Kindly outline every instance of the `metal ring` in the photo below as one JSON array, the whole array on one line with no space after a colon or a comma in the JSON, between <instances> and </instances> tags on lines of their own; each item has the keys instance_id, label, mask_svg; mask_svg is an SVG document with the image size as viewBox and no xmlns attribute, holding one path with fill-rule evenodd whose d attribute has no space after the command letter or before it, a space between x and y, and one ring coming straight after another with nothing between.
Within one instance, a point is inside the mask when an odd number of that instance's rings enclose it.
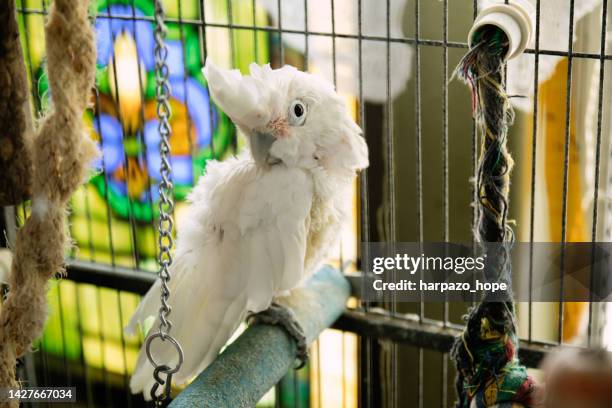
<instances>
[{"instance_id":1,"label":"metal ring","mask_svg":"<svg viewBox=\"0 0 612 408\"><path fill-rule=\"evenodd\" d=\"M164 342L167 340L173 345L178 354L178 362L174 368L166 372L166 374L173 374L179 371L182 365L184 360L184 356L183 351L178 341L168 334L164 334L160 332L156 332L148 337L145 344L145 349L147 357L150 362L154 368L158 368L161 364L157 364L153 357L151 353L151 345L153 341L157 338Z\"/></svg>"}]
</instances>

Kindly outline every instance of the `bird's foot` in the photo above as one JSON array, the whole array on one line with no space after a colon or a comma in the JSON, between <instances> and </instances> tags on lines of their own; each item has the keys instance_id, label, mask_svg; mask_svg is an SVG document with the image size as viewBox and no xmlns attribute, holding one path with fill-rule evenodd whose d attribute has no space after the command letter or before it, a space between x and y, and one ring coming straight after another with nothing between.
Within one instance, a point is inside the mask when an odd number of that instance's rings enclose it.
<instances>
[{"instance_id":1,"label":"bird's foot","mask_svg":"<svg viewBox=\"0 0 612 408\"><path fill-rule=\"evenodd\" d=\"M296 357L298 361L298 365L296 369L302 368L306 363L308 359L308 352L306 340L303 329L298 322L292 310L275 302L273 302L268 309L258 313L250 314L247 319L248 324L262 324L278 325L284 328L287 333L296 341L297 347Z\"/></svg>"}]
</instances>

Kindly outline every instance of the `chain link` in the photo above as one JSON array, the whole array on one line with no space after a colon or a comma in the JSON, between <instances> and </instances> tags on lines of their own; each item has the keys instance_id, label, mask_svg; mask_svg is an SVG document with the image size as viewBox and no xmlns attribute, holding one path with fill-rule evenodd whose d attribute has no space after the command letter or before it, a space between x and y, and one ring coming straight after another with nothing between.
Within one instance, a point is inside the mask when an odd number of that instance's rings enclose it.
<instances>
[{"instance_id":1,"label":"chain link","mask_svg":"<svg viewBox=\"0 0 612 408\"><path fill-rule=\"evenodd\" d=\"M169 334L172 324L169 318L172 309L169 304L170 290L168 284L171 278L169 268L173 261L171 251L174 243L172 233L174 225L172 215L174 207L173 198L173 184L171 179L170 144L171 127L169 121L171 114L171 108L169 102L169 96L171 91L168 79L169 75L169 68L167 64L168 49L165 43L166 29L164 18L165 14L161 0L155 0L155 17L156 24L154 34L155 46L154 50L157 110L157 114L159 122L158 129L160 136L160 154L161 158L159 190L158 258L159 268L159 276L161 283L161 305L159 311L159 328L147 338L145 346L147 357L155 369L154 374L155 383L150 392L156 406L164 406L168 403L170 395L172 375L179 370L183 362L183 351L178 341ZM151 345L156 338L173 347L179 356L175 368L171 367L164 363L160 364L156 362L151 351ZM156 392L162 386L161 393Z\"/></svg>"}]
</instances>

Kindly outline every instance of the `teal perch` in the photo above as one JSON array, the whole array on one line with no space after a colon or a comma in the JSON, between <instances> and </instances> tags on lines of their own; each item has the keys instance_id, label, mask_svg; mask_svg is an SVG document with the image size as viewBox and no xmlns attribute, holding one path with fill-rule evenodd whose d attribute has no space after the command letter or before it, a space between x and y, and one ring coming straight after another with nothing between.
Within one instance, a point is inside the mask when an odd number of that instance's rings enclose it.
<instances>
[{"instance_id":1,"label":"teal perch","mask_svg":"<svg viewBox=\"0 0 612 408\"><path fill-rule=\"evenodd\" d=\"M204 371L183 391L175 398L169 407L206 407L223 408L252 407L291 369L295 366L296 346L295 340L288 335L282 327L262 324L249 327L239 338L226 348L208 368ZM294 290L289 298L280 299L278 303L291 308L304 331L308 344L314 341L323 330L333 324L345 309L346 303L350 293L350 285L343 275L336 269L326 266L309 279L305 286Z\"/></svg>"}]
</instances>

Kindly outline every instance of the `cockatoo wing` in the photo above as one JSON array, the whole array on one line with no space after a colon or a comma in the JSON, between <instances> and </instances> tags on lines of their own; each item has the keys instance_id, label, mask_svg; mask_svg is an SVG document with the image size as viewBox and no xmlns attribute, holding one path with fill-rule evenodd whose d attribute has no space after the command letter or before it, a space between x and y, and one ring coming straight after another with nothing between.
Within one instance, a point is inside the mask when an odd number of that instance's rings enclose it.
<instances>
[{"instance_id":1,"label":"cockatoo wing","mask_svg":"<svg viewBox=\"0 0 612 408\"><path fill-rule=\"evenodd\" d=\"M181 225L170 284L173 328L171 333L183 346L185 361L180 371L173 376L176 384L186 383L210 364L249 312L258 312L268 308L274 296L292 289L304 278L304 262L313 193L312 181L302 170L276 166L267 171L259 170L252 161L244 156L220 162L209 162L206 174L190 196L192 202L189 212ZM144 391L146 399L153 382L153 368L147 360L145 352L141 349L130 386L133 393ZM144 297L127 328L132 330L150 316L155 316L159 308L159 284L155 284ZM171 345L156 340L153 344L153 354L157 361L173 366L177 357Z\"/></svg>"}]
</instances>

